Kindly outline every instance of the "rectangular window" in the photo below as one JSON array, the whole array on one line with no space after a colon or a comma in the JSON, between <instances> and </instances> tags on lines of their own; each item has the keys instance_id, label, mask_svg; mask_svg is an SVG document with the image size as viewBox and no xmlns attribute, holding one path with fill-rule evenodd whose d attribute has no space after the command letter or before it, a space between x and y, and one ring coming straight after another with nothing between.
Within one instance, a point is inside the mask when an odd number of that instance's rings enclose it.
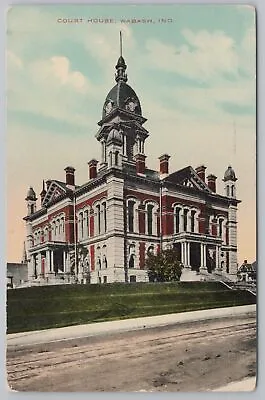
<instances>
[{"instance_id":1,"label":"rectangular window","mask_svg":"<svg viewBox=\"0 0 265 400\"><path fill-rule=\"evenodd\" d=\"M107 276L103 276L103 283L107 283Z\"/></svg>"},{"instance_id":2,"label":"rectangular window","mask_svg":"<svg viewBox=\"0 0 265 400\"><path fill-rule=\"evenodd\" d=\"M131 275L130 278L130 283L135 283L136 281L136 276L135 275Z\"/></svg>"}]
</instances>

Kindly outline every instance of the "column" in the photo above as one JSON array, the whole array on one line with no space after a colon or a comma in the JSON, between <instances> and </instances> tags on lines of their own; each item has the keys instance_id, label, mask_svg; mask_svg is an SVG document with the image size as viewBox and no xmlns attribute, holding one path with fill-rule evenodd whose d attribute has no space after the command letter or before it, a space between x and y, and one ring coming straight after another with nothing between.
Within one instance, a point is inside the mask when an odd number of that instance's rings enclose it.
<instances>
[{"instance_id":1,"label":"column","mask_svg":"<svg viewBox=\"0 0 265 400\"><path fill-rule=\"evenodd\" d=\"M191 243L187 242L187 266L190 267L190 244Z\"/></svg>"},{"instance_id":2,"label":"column","mask_svg":"<svg viewBox=\"0 0 265 400\"><path fill-rule=\"evenodd\" d=\"M66 272L66 253L67 252L63 251L63 271Z\"/></svg>"},{"instance_id":3,"label":"column","mask_svg":"<svg viewBox=\"0 0 265 400\"><path fill-rule=\"evenodd\" d=\"M191 210L189 210L187 214L187 232L191 232Z\"/></svg>"},{"instance_id":4,"label":"column","mask_svg":"<svg viewBox=\"0 0 265 400\"><path fill-rule=\"evenodd\" d=\"M187 264L187 244L185 241L183 244L183 248L184 252L183 250L184 260L184 265L186 268Z\"/></svg>"},{"instance_id":5,"label":"column","mask_svg":"<svg viewBox=\"0 0 265 400\"><path fill-rule=\"evenodd\" d=\"M124 154L126 157L127 153L127 137L128 136L124 135Z\"/></svg>"},{"instance_id":6,"label":"column","mask_svg":"<svg viewBox=\"0 0 265 400\"><path fill-rule=\"evenodd\" d=\"M217 270L221 269L219 267L219 248L216 244L215 255L216 267L215 265L216 270Z\"/></svg>"},{"instance_id":7,"label":"column","mask_svg":"<svg viewBox=\"0 0 265 400\"><path fill-rule=\"evenodd\" d=\"M101 163L104 163L104 141L101 141Z\"/></svg>"},{"instance_id":8,"label":"column","mask_svg":"<svg viewBox=\"0 0 265 400\"><path fill-rule=\"evenodd\" d=\"M206 269L206 245L203 243L201 243L201 265L200 269Z\"/></svg>"},{"instance_id":9,"label":"column","mask_svg":"<svg viewBox=\"0 0 265 400\"><path fill-rule=\"evenodd\" d=\"M50 251L48 250L46 250L46 259L45 268L45 272L48 273L50 272L51 263L50 256Z\"/></svg>"},{"instance_id":10,"label":"column","mask_svg":"<svg viewBox=\"0 0 265 400\"><path fill-rule=\"evenodd\" d=\"M184 266L184 242L181 242L181 262Z\"/></svg>"},{"instance_id":11,"label":"column","mask_svg":"<svg viewBox=\"0 0 265 400\"><path fill-rule=\"evenodd\" d=\"M54 272L54 253L52 249L51 254L51 258L50 271Z\"/></svg>"},{"instance_id":12,"label":"column","mask_svg":"<svg viewBox=\"0 0 265 400\"><path fill-rule=\"evenodd\" d=\"M204 244L203 252L204 264L205 269L206 267L206 244Z\"/></svg>"},{"instance_id":13,"label":"column","mask_svg":"<svg viewBox=\"0 0 265 400\"><path fill-rule=\"evenodd\" d=\"M39 276L42 272L42 259L40 251L37 256L38 261L37 262L37 275Z\"/></svg>"}]
</instances>

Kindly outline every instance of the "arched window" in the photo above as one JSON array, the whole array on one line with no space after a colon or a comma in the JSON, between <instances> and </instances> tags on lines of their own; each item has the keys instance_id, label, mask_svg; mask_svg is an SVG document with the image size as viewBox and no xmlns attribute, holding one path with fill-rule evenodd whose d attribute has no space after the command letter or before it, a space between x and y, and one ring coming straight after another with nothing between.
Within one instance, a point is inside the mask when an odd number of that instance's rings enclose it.
<instances>
[{"instance_id":1,"label":"arched window","mask_svg":"<svg viewBox=\"0 0 265 400\"><path fill-rule=\"evenodd\" d=\"M185 233L187 231L187 227L188 219L187 217L189 209L188 211L188 209L184 209L183 218L184 222L183 220L183 229Z\"/></svg>"},{"instance_id":2,"label":"arched window","mask_svg":"<svg viewBox=\"0 0 265 400\"><path fill-rule=\"evenodd\" d=\"M134 268L135 266L135 255L133 254L131 254L129 260L129 268Z\"/></svg>"},{"instance_id":3,"label":"arched window","mask_svg":"<svg viewBox=\"0 0 265 400\"><path fill-rule=\"evenodd\" d=\"M110 151L109 154L109 166L112 166L112 151Z\"/></svg>"},{"instance_id":4,"label":"arched window","mask_svg":"<svg viewBox=\"0 0 265 400\"><path fill-rule=\"evenodd\" d=\"M134 232L134 210L135 202L131 200L129 200L128 203L128 231L130 232Z\"/></svg>"},{"instance_id":5,"label":"arched window","mask_svg":"<svg viewBox=\"0 0 265 400\"><path fill-rule=\"evenodd\" d=\"M101 234L101 224L100 211L100 207L99 203L96 207L97 211L97 220L98 230L98 234Z\"/></svg>"},{"instance_id":6,"label":"arched window","mask_svg":"<svg viewBox=\"0 0 265 400\"><path fill-rule=\"evenodd\" d=\"M147 253L148 257L150 255L154 255L154 246L152 245L148 247Z\"/></svg>"},{"instance_id":7,"label":"arched window","mask_svg":"<svg viewBox=\"0 0 265 400\"><path fill-rule=\"evenodd\" d=\"M128 264L129 268L134 268L135 266L135 245L133 244L132 243L129 247L129 262Z\"/></svg>"},{"instance_id":8,"label":"arched window","mask_svg":"<svg viewBox=\"0 0 265 400\"><path fill-rule=\"evenodd\" d=\"M235 195L235 187L233 184L231 187L231 197L234 197Z\"/></svg>"},{"instance_id":9,"label":"arched window","mask_svg":"<svg viewBox=\"0 0 265 400\"><path fill-rule=\"evenodd\" d=\"M195 210L191 210L191 232L195 232L195 216L196 212Z\"/></svg>"},{"instance_id":10,"label":"arched window","mask_svg":"<svg viewBox=\"0 0 265 400\"><path fill-rule=\"evenodd\" d=\"M175 210L175 233L179 233L180 231L180 207L177 207Z\"/></svg>"},{"instance_id":11,"label":"arched window","mask_svg":"<svg viewBox=\"0 0 265 400\"><path fill-rule=\"evenodd\" d=\"M102 255L103 253L102 260L102 264L103 268L107 268L107 249L106 245L103 245L102 250Z\"/></svg>"},{"instance_id":12,"label":"arched window","mask_svg":"<svg viewBox=\"0 0 265 400\"><path fill-rule=\"evenodd\" d=\"M30 207L30 212L31 214L34 213L34 204L31 204Z\"/></svg>"},{"instance_id":13,"label":"arched window","mask_svg":"<svg viewBox=\"0 0 265 400\"><path fill-rule=\"evenodd\" d=\"M97 260L96 258L97 269L101 269L101 255L100 248L98 245L97 250Z\"/></svg>"},{"instance_id":14,"label":"arched window","mask_svg":"<svg viewBox=\"0 0 265 400\"><path fill-rule=\"evenodd\" d=\"M80 223L80 239L83 238L84 234L84 223L83 212L81 212L80 215L80 221L79 219Z\"/></svg>"},{"instance_id":15,"label":"arched window","mask_svg":"<svg viewBox=\"0 0 265 400\"><path fill-rule=\"evenodd\" d=\"M84 223L85 237L89 237L89 221L88 210L85 210L84 213Z\"/></svg>"},{"instance_id":16,"label":"arched window","mask_svg":"<svg viewBox=\"0 0 265 400\"><path fill-rule=\"evenodd\" d=\"M154 206L152 204L148 204L147 207L147 233L148 235L152 235L153 233L153 210Z\"/></svg>"},{"instance_id":17,"label":"arched window","mask_svg":"<svg viewBox=\"0 0 265 400\"><path fill-rule=\"evenodd\" d=\"M115 165L118 165L118 161L119 153L118 151L115 151L114 157L114 161Z\"/></svg>"},{"instance_id":18,"label":"arched window","mask_svg":"<svg viewBox=\"0 0 265 400\"><path fill-rule=\"evenodd\" d=\"M102 202L103 212L103 227L105 233L107 230L107 215L106 202L104 202L103 204Z\"/></svg>"},{"instance_id":19,"label":"arched window","mask_svg":"<svg viewBox=\"0 0 265 400\"><path fill-rule=\"evenodd\" d=\"M228 184L226 187L226 196L229 197L230 193L229 186Z\"/></svg>"},{"instance_id":20,"label":"arched window","mask_svg":"<svg viewBox=\"0 0 265 400\"><path fill-rule=\"evenodd\" d=\"M219 221L219 237L222 237L223 231L223 219L220 218Z\"/></svg>"}]
</instances>

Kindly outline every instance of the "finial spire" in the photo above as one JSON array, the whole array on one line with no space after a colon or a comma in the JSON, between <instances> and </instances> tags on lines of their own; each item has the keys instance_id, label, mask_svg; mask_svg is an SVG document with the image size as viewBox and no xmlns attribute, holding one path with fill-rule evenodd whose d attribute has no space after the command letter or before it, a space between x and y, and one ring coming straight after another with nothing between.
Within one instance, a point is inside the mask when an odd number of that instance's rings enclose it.
<instances>
[{"instance_id":1,"label":"finial spire","mask_svg":"<svg viewBox=\"0 0 265 400\"><path fill-rule=\"evenodd\" d=\"M120 30L120 55L122 58L122 33Z\"/></svg>"},{"instance_id":2,"label":"finial spire","mask_svg":"<svg viewBox=\"0 0 265 400\"><path fill-rule=\"evenodd\" d=\"M124 59L122 55L122 33L120 30L120 56L117 63L116 68L117 72L115 76L115 79L117 82L122 81L126 82L127 80L127 75L125 72L127 67Z\"/></svg>"}]
</instances>

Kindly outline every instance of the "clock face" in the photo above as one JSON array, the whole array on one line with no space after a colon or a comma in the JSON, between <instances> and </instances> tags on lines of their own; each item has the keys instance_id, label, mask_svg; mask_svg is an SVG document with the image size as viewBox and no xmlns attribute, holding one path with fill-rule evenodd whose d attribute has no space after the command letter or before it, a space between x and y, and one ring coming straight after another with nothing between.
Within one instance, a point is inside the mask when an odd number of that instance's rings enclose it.
<instances>
[{"instance_id":1,"label":"clock face","mask_svg":"<svg viewBox=\"0 0 265 400\"><path fill-rule=\"evenodd\" d=\"M112 102L110 101L106 104L105 109L106 114L110 113L113 107Z\"/></svg>"},{"instance_id":2,"label":"clock face","mask_svg":"<svg viewBox=\"0 0 265 400\"><path fill-rule=\"evenodd\" d=\"M130 100L126 106L126 109L129 111L133 112L137 106L137 104L133 101L131 99L131 102Z\"/></svg>"}]
</instances>

